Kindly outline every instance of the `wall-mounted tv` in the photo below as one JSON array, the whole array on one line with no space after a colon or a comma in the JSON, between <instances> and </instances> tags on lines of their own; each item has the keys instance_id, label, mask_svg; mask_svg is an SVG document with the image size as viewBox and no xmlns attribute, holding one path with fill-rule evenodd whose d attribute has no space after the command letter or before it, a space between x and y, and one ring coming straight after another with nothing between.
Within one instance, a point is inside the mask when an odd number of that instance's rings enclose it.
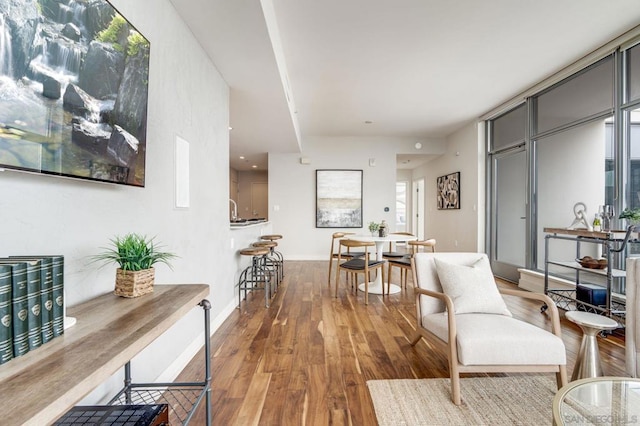
<instances>
[{"instance_id":1,"label":"wall-mounted tv","mask_svg":"<svg viewBox=\"0 0 640 426\"><path fill-rule=\"evenodd\" d=\"M11 169L144 187L145 182L146 131L150 45L148 40L106 0L0 0L0 168Z\"/></svg>"}]
</instances>

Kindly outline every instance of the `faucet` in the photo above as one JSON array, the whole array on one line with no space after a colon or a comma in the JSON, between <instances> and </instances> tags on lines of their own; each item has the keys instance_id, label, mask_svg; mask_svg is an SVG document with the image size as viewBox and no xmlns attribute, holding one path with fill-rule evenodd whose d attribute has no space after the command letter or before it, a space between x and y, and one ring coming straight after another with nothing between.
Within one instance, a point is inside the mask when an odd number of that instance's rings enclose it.
<instances>
[{"instance_id":1,"label":"faucet","mask_svg":"<svg viewBox=\"0 0 640 426\"><path fill-rule=\"evenodd\" d=\"M233 205L234 207L232 213L231 211L232 217L232 221L235 221L237 218L237 204L233 199L229 199L230 202L234 204Z\"/></svg>"}]
</instances>

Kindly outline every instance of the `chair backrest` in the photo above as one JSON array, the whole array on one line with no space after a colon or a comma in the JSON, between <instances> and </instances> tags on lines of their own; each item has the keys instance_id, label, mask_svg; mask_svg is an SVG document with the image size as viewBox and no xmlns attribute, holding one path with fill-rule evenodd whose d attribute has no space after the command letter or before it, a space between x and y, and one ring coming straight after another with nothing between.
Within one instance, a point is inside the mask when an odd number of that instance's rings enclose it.
<instances>
[{"instance_id":1,"label":"chair backrest","mask_svg":"<svg viewBox=\"0 0 640 426\"><path fill-rule=\"evenodd\" d=\"M432 253L435 253L436 241L435 239L426 239L428 240L414 241L409 241L408 243L412 249L412 254L416 254L416 253L420 252L420 249L425 250L430 247Z\"/></svg>"},{"instance_id":2,"label":"chair backrest","mask_svg":"<svg viewBox=\"0 0 640 426\"><path fill-rule=\"evenodd\" d=\"M393 235L400 235L409 236L413 237L415 235L409 232L394 232L390 234ZM398 242L389 241L389 247L388 251L390 252L393 251L393 244Z\"/></svg>"},{"instance_id":3,"label":"chair backrest","mask_svg":"<svg viewBox=\"0 0 640 426\"><path fill-rule=\"evenodd\" d=\"M626 258L626 290L625 339L626 372L633 377L640 377L640 292L638 287L640 284L640 258Z\"/></svg>"},{"instance_id":4,"label":"chair backrest","mask_svg":"<svg viewBox=\"0 0 640 426\"><path fill-rule=\"evenodd\" d=\"M437 274L434 258L450 263L469 266L474 264L482 257L487 257L485 253L462 252L444 252L442 253L417 253L413 256L413 260L415 273L414 280L414 285L420 288L442 293L442 287ZM420 296L419 313L421 316L432 313L444 312L445 308L444 303L439 300L432 297Z\"/></svg>"},{"instance_id":5,"label":"chair backrest","mask_svg":"<svg viewBox=\"0 0 640 426\"><path fill-rule=\"evenodd\" d=\"M353 233L338 232L336 232L332 234L331 247L330 256L330 260L334 259L338 254L337 248L338 250L339 246L340 245L336 245L336 240L339 240L343 238L347 235Z\"/></svg>"},{"instance_id":6,"label":"chair backrest","mask_svg":"<svg viewBox=\"0 0 640 426\"><path fill-rule=\"evenodd\" d=\"M338 259L344 259L348 260L351 258L342 257L343 252L341 247L346 247L348 252L353 248L364 248L364 255L366 260L369 260L370 254L368 248L370 247L374 247L377 245L371 241L362 241L351 239L341 239L339 243L339 248Z\"/></svg>"}]
</instances>

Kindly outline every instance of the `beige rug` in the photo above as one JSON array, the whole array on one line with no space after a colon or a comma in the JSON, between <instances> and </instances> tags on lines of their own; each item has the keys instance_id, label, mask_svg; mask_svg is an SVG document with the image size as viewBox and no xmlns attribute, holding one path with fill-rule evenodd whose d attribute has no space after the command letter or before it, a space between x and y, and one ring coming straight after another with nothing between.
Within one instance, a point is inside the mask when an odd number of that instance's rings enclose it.
<instances>
[{"instance_id":1,"label":"beige rug","mask_svg":"<svg viewBox=\"0 0 640 426\"><path fill-rule=\"evenodd\" d=\"M557 389L554 375L526 375L522 376L467 378L461 379L462 406L455 406L450 399L450 379L371 380L367 383L373 402L379 426L415 425L550 425L552 421L552 401Z\"/></svg>"}]
</instances>

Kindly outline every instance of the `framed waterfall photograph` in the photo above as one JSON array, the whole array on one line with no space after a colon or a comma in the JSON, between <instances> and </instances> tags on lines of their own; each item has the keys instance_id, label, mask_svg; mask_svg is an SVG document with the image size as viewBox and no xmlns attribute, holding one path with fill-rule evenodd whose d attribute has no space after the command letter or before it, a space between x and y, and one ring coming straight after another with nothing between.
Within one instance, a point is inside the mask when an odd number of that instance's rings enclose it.
<instances>
[{"instance_id":1,"label":"framed waterfall photograph","mask_svg":"<svg viewBox=\"0 0 640 426\"><path fill-rule=\"evenodd\" d=\"M362 204L363 170L316 170L316 228L362 228Z\"/></svg>"},{"instance_id":2,"label":"framed waterfall photograph","mask_svg":"<svg viewBox=\"0 0 640 426\"><path fill-rule=\"evenodd\" d=\"M0 2L0 168L144 187L146 166L145 161L146 145L150 42L106 0L79 1L55 0Z\"/></svg>"},{"instance_id":3,"label":"framed waterfall photograph","mask_svg":"<svg viewBox=\"0 0 640 426\"><path fill-rule=\"evenodd\" d=\"M447 175L438 177L437 180L437 210L460 209L460 172L456 172Z\"/></svg>"}]
</instances>

